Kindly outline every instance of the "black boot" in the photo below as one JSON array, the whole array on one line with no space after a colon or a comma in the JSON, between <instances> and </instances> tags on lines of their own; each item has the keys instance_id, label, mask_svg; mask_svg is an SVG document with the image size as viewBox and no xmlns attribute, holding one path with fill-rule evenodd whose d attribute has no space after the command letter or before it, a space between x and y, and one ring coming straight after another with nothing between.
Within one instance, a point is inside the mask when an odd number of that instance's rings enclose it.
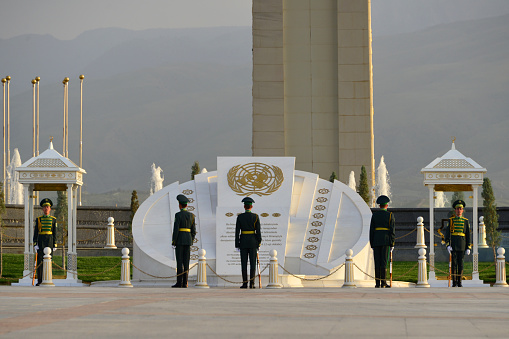
<instances>
[{"instance_id":1,"label":"black boot","mask_svg":"<svg viewBox=\"0 0 509 339\"><path fill-rule=\"evenodd\" d=\"M462 287L462 273L464 272L460 272L460 273L457 278L457 285L458 287Z\"/></svg>"},{"instance_id":2,"label":"black boot","mask_svg":"<svg viewBox=\"0 0 509 339\"><path fill-rule=\"evenodd\" d=\"M375 268L375 288L380 288L380 272L379 268Z\"/></svg>"},{"instance_id":3,"label":"black boot","mask_svg":"<svg viewBox=\"0 0 509 339\"><path fill-rule=\"evenodd\" d=\"M248 287L247 283L243 283L241 287L239 288L243 289L247 289Z\"/></svg>"},{"instance_id":4,"label":"black boot","mask_svg":"<svg viewBox=\"0 0 509 339\"><path fill-rule=\"evenodd\" d=\"M184 273L182 276L182 286L180 287L184 288L187 288L188 286L188 273Z\"/></svg>"},{"instance_id":5,"label":"black boot","mask_svg":"<svg viewBox=\"0 0 509 339\"><path fill-rule=\"evenodd\" d=\"M178 275L177 277L177 281L176 284L173 285L172 288L181 288L182 286L182 275Z\"/></svg>"}]
</instances>

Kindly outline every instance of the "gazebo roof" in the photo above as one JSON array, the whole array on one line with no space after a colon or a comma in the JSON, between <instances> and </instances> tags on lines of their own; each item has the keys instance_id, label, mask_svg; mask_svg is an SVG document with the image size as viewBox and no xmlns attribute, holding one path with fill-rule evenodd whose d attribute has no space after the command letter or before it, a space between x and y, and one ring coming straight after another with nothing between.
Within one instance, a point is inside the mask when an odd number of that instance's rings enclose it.
<instances>
[{"instance_id":1,"label":"gazebo roof","mask_svg":"<svg viewBox=\"0 0 509 339\"><path fill-rule=\"evenodd\" d=\"M35 190L66 190L66 184L74 184L83 185L83 174L86 174L86 171L75 164L71 160L57 152L53 147L51 141L48 149L36 157L33 157L15 169L19 174L19 182L22 184L35 184Z\"/></svg>"},{"instance_id":2,"label":"gazebo roof","mask_svg":"<svg viewBox=\"0 0 509 339\"><path fill-rule=\"evenodd\" d=\"M453 141L451 149L441 157L437 158L421 170L421 173L425 172L434 171L455 171L462 170L460 171L486 172L486 169L482 167L476 162L470 158L465 156L455 148L455 144Z\"/></svg>"},{"instance_id":3,"label":"gazebo roof","mask_svg":"<svg viewBox=\"0 0 509 339\"><path fill-rule=\"evenodd\" d=\"M435 184L437 191L472 191L472 185L482 185L483 181L483 174L488 171L470 158L465 156L455 148L455 144L453 140L451 149L441 157L437 158L421 170L424 175L424 185Z\"/></svg>"}]
</instances>

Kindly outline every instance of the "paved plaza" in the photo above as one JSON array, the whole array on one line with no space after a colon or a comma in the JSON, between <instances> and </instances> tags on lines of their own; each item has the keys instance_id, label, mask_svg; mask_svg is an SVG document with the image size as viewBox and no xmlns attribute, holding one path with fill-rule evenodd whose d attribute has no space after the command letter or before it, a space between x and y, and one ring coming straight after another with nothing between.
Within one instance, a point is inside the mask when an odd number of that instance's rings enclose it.
<instances>
[{"instance_id":1,"label":"paved plaza","mask_svg":"<svg viewBox=\"0 0 509 339\"><path fill-rule=\"evenodd\" d=\"M392 337L432 338L477 337L507 338L509 334L509 288L398 288L386 289L364 288L349 289L339 288L310 288L242 290L237 288L220 288L200 289L85 287L26 287L0 286L0 337L5 338L136 337L231 338L313 338L334 337L357 338Z\"/></svg>"}]
</instances>

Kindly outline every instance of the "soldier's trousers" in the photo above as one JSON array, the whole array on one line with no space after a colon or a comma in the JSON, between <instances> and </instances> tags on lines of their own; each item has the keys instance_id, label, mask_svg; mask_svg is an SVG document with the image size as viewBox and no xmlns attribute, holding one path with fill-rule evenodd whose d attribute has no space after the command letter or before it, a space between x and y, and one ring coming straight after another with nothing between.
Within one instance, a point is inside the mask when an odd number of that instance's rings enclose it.
<instances>
[{"instance_id":1,"label":"soldier's trousers","mask_svg":"<svg viewBox=\"0 0 509 339\"><path fill-rule=\"evenodd\" d=\"M386 276L386 269L388 260L389 250L389 246L375 246L377 247L373 247L375 266L375 272L376 284L379 285L380 281L385 282Z\"/></svg>"},{"instance_id":2,"label":"soldier's trousers","mask_svg":"<svg viewBox=\"0 0 509 339\"><path fill-rule=\"evenodd\" d=\"M451 263L452 275L452 279L457 281L461 280L461 276L463 272L463 263L464 259L465 251L457 251L453 250L451 254L452 259Z\"/></svg>"},{"instance_id":3,"label":"soldier's trousers","mask_svg":"<svg viewBox=\"0 0 509 339\"><path fill-rule=\"evenodd\" d=\"M250 279L253 279L255 276L257 261L257 248L241 248L240 250L242 273L242 278L244 282L248 280L247 277L247 261L249 257L250 267ZM254 280L251 280L250 283L254 285Z\"/></svg>"},{"instance_id":4,"label":"soldier's trousers","mask_svg":"<svg viewBox=\"0 0 509 339\"><path fill-rule=\"evenodd\" d=\"M190 245L177 245L175 250L177 266L177 284L183 286L187 286L187 279L188 273L184 274L181 273L185 272L189 270L190 252Z\"/></svg>"}]
</instances>

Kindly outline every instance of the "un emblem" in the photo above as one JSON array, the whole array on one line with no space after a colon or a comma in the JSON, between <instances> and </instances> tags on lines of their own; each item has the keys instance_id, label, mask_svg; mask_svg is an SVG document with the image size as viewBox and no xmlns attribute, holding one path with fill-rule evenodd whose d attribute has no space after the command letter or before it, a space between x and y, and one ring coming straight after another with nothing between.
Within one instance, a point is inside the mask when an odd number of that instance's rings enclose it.
<instances>
[{"instance_id":1,"label":"un emblem","mask_svg":"<svg viewBox=\"0 0 509 339\"><path fill-rule=\"evenodd\" d=\"M277 191L280 187L284 180L284 176L282 171L279 167L255 162L232 167L228 172L227 177L229 187L237 194L243 196L255 194L259 196L264 196L269 195Z\"/></svg>"}]
</instances>

